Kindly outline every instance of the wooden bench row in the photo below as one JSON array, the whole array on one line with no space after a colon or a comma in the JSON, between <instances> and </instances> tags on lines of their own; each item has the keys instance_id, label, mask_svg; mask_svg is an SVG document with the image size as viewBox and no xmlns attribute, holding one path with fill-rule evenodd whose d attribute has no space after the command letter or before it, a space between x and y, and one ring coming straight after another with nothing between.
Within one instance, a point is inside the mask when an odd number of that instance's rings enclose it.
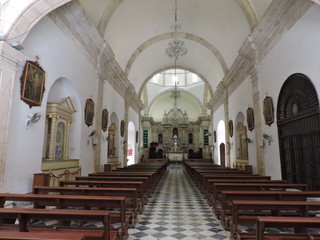
<instances>
[{"instance_id":1,"label":"wooden bench row","mask_svg":"<svg viewBox=\"0 0 320 240\"><path fill-rule=\"evenodd\" d=\"M123 240L128 239L128 230L129 222L134 226L138 214L142 212L143 206L152 192L159 180L157 178L162 176L166 169L166 163L157 163L151 165L149 170L147 165L130 169L122 169L122 171L101 173L96 174L99 177L79 177L79 180L71 182L61 180L60 187L38 186L33 186L33 194L0 194L0 207L3 207L6 201L27 201L33 203L33 208L25 210L16 208L8 209L10 208L0 208L0 225L1 233L0 238L5 239L10 235L15 235L20 240L21 235L20 231L28 232L24 239L114 239L117 237ZM108 220L103 223L103 228L86 229L81 226L85 221L97 221L101 223L100 214L108 215ZM54 227L36 226L30 223L37 219L52 220L58 220ZM77 220L81 221L78 226L70 225L70 220ZM93 217L83 217L84 211L88 211ZM115 229L110 226L114 223L120 223L120 227ZM65 232L64 229L72 231L67 234L65 238L61 238ZM19 224L13 224L14 220L19 219ZM55 238L50 238L53 233L57 233ZM103 209L102 211L92 210L93 209ZM55 207L55 209L46 209L49 207Z\"/></svg>"},{"instance_id":2,"label":"wooden bench row","mask_svg":"<svg viewBox=\"0 0 320 240\"><path fill-rule=\"evenodd\" d=\"M224 227L231 230L231 234L230 239L270 239L274 240L283 239L319 239L319 234L312 234L306 231L308 227L319 227L318 219L315 214L320 210L320 202L308 201L310 199L319 198L320 192L312 191L307 191L307 184L288 184L284 181L280 180L273 181L266 178L264 180L256 175L248 174L248 177L242 178L238 176L246 176L241 172L235 175L235 170L225 172L224 177L217 173L213 174L207 172L219 172L215 170L223 171L223 167L207 164L198 164L194 162L193 164L185 163L187 171L194 180L208 186L200 186L204 195L213 206L213 210L215 214L220 220ZM294 228L296 233L266 234L265 229L271 227L279 228L284 226ZM239 232L238 224L252 224L256 226L256 233L245 233ZM313 221L315 223L307 225ZM203 169L204 165L207 170Z\"/></svg>"}]
</instances>

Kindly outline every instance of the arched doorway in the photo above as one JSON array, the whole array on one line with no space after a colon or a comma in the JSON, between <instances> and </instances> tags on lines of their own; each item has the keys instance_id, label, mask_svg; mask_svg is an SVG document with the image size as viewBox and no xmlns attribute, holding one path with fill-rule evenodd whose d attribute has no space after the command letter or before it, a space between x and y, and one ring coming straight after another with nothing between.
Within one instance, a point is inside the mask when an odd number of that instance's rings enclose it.
<instances>
[{"instance_id":1,"label":"arched doorway","mask_svg":"<svg viewBox=\"0 0 320 240\"><path fill-rule=\"evenodd\" d=\"M135 142L136 135L135 137L136 133L134 124L131 120L128 125L128 141L127 158L128 162L127 163L128 166L131 165L135 164L135 148L136 140Z\"/></svg>"},{"instance_id":2,"label":"arched doorway","mask_svg":"<svg viewBox=\"0 0 320 240\"><path fill-rule=\"evenodd\" d=\"M223 166L225 166L225 145L226 144L222 143L219 145L220 159L220 164Z\"/></svg>"},{"instance_id":3,"label":"arched doorway","mask_svg":"<svg viewBox=\"0 0 320 240\"><path fill-rule=\"evenodd\" d=\"M277 117L279 140L282 174L282 178L286 180L290 183L305 183L309 185L309 188L315 190L320 188L319 174L320 170L320 128L319 101L316 91L312 83L307 76L300 74L293 74L284 83L280 92L277 108Z\"/></svg>"}]
</instances>

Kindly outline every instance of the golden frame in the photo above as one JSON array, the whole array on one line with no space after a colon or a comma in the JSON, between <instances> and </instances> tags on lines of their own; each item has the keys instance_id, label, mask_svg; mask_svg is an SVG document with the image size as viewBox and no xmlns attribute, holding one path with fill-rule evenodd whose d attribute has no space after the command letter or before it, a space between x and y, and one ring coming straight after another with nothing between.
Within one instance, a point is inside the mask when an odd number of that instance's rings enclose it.
<instances>
[{"instance_id":1,"label":"golden frame","mask_svg":"<svg viewBox=\"0 0 320 240\"><path fill-rule=\"evenodd\" d=\"M124 137L125 127L125 122L126 121L122 120L120 126L120 133L121 137Z\"/></svg>"},{"instance_id":2,"label":"golden frame","mask_svg":"<svg viewBox=\"0 0 320 240\"><path fill-rule=\"evenodd\" d=\"M274 121L274 113L273 102L271 97L268 96L264 99L263 104L263 113L266 125L272 126L271 125Z\"/></svg>"},{"instance_id":3,"label":"golden frame","mask_svg":"<svg viewBox=\"0 0 320 240\"><path fill-rule=\"evenodd\" d=\"M22 100L28 104L30 108L34 106L41 106L43 95L45 88L45 72L39 64L38 62L26 61L26 62L21 79L21 100Z\"/></svg>"},{"instance_id":4,"label":"golden frame","mask_svg":"<svg viewBox=\"0 0 320 240\"><path fill-rule=\"evenodd\" d=\"M102 118L101 127L104 132L108 130L108 111L107 109L103 109L102 112Z\"/></svg>"},{"instance_id":5,"label":"golden frame","mask_svg":"<svg viewBox=\"0 0 320 240\"><path fill-rule=\"evenodd\" d=\"M231 120L228 121L229 135L231 137L233 137L233 121Z\"/></svg>"},{"instance_id":6,"label":"golden frame","mask_svg":"<svg viewBox=\"0 0 320 240\"><path fill-rule=\"evenodd\" d=\"M94 103L92 99L88 99L86 100L85 111L85 123L86 123L88 127L92 125L93 124L94 114Z\"/></svg>"},{"instance_id":7,"label":"golden frame","mask_svg":"<svg viewBox=\"0 0 320 240\"><path fill-rule=\"evenodd\" d=\"M247 120L248 130L252 131L254 128L254 112L253 108L248 108L246 112L247 118Z\"/></svg>"}]
</instances>

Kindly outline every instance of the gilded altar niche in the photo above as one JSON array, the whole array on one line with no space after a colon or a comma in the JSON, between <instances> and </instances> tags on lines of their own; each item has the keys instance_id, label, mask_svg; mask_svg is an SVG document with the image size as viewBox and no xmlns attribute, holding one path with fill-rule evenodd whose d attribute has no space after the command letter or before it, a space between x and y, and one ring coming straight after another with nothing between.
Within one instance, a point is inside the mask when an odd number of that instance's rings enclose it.
<instances>
[{"instance_id":1,"label":"gilded altar niche","mask_svg":"<svg viewBox=\"0 0 320 240\"><path fill-rule=\"evenodd\" d=\"M116 155L116 149L115 145L116 139L116 131L117 129L115 123L112 123L110 127L108 129L108 157L115 157Z\"/></svg>"},{"instance_id":2,"label":"gilded altar niche","mask_svg":"<svg viewBox=\"0 0 320 240\"><path fill-rule=\"evenodd\" d=\"M242 165L244 165L248 164L248 151L247 132L247 127L242 124L244 123L240 122L239 122L236 128L236 144L236 166L238 167L242 167Z\"/></svg>"},{"instance_id":3,"label":"gilded altar niche","mask_svg":"<svg viewBox=\"0 0 320 240\"><path fill-rule=\"evenodd\" d=\"M73 115L76 111L70 97L67 97L58 102L48 102L47 107L45 127L45 135L43 147L42 162L42 166L41 168L43 172L52 174L56 176L63 174L66 171L74 172L75 171L79 171L80 168L78 159L69 159L69 151L70 131L72 124Z\"/></svg>"}]
</instances>

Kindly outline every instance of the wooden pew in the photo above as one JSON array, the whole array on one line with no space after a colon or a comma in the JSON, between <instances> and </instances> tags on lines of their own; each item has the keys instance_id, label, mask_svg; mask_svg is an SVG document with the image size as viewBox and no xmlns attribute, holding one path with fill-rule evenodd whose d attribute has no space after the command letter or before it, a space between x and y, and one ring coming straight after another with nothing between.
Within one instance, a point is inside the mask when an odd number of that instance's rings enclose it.
<instances>
[{"instance_id":1,"label":"wooden pew","mask_svg":"<svg viewBox=\"0 0 320 240\"><path fill-rule=\"evenodd\" d=\"M249 200L272 201L306 201L311 198L320 198L320 191L222 191L221 200L221 206L217 208L217 203L214 211L215 215L220 219L222 226L228 231L230 226L229 218L232 214L232 200Z\"/></svg>"},{"instance_id":2,"label":"wooden pew","mask_svg":"<svg viewBox=\"0 0 320 240\"><path fill-rule=\"evenodd\" d=\"M88 208L119 209L119 212L111 212L111 223L121 223L121 226L118 232L120 236L124 239L128 236L128 223L130 215L126 215L125 201L125 197L107 196L92 196L64 195L42 194L22 194L0 193L0 207L3 207L6 201L26 201L33 202L35 208L53 206L59 209L70 207L82 207L86 209Z\"/></svg>"},{"instance_id":3,"label":"wooden pew","mask_svg":"<svg viewBox=\"0 0 320 240\"><path fill-rule=\"evenodd\" d=\"M64 186L76 186L101 187L122 188L136 188L141 194L143 202L143 204L146 204L150 195L150 193L146 186L144 182L140 181L134 181L136 182L128 181L98 181L74 180L76 181L70 180L62 180L60 181L59 182L59 186L63 187Z\"/></svg>"},{"instance_id":4,"label":"wooden pew","mask_svg":"<svg viewBox=\"0 0 320 240\"><path fill-rule=\"evenodd\" d=\"M242 200L233 200L232 203L231 230L231 236L237 236L238 228L238 224L256 224L258 216L286 216L290 215L292 217L308 217L314 215L314 211L320 210L320 202L296 201L276 201Z\"/></svg>"},{"instance_id":5,"label":"wooden pew","mask_svg":"<svg viewBox=\"0 0 320 240\"><path fill-rule=\"evenodd\" d=\"M100 237L98 239L111 240L116 238L116 233L111 231L110 222L110 212L106 211L86 210L77 210L55 209L47 209L5 208L0 208L0 218L13 219L19 219L19 224L5 224L5 226L0 225L2 229L14 228L20 232L32 232L32 229L37 229L37 231L46 232L55 231L53 232L67 231L67 233L74 231L78 232L91 237ZM85 229L84 227L80 227L56 226L50 228L43 226L33 226L28 223L35 219L39 220L43 219L46 220L58 220L63 221L67 220L72 221L99 221L104 225L103 229Z\"/></svg>"},{"instance_id":6,"label":"wooden pew","mask_svg":"<svg viewBox=\"0 0 320 240\"><path fill-rule=\"evenodd\" d=\"M212 183L209 189L209 197L207 198L211 199L214 208L216 208L215 204L220 204L221 200L221 195L222 191L227 190L249 191L276 190L284 191L287 190L297 190L306 191L308 186L307 184L290 184L284 183L286 184L270 183Z\"/></svg>"},{"instance_id":7,"label":"wooden pew","mask_svg":"<svg viewBox=\"0 0 320 240\"><path fill-rule=\"evenodd\" d=\"M85 240L85 236L83 233L75 232L56 231L54 232L36 232L38 231L30 232L18 232L11 230L2 230L1 228L0 233L0 240Z\"/></svg>"},{"instance_id":8,"label":"wooden pew","mask_svg":"<svg viewBox=\"0 0 320 240\"><path fill-rule=\"evenodd\" d=\"M75 178L75 180L84 181L124 181L143 182L145 186L148 191L152 192L154 187L149 177L144 177L138 176L134 177L120 176L80 176Z\"/></svg>"},{"instance_id":9,"label":"wooden pew","mask_svg":"<svg viewBox=\"0 0 320 240\"><path fill-rule=\"evenodd\" d=\"M313 218L303 217L258 217L257 220L257 230L256 239L259 240L264 240L266 235L265 233L265 229L268 228L286 228L303 229L305 229L301 231L305 232L305 237L310 237L310 239L316 239L320 239L320 234L315 235L311 238L313 234L310 234L306 233L306 229L309 228L320 228L320 218L312 217ZM293 234L292 238L293 237L298 237L294 235L299 235L300 234ZM287 238L288 240L288 235Z\"/></svg>"},{"instance_id":10,"label":"wooden pew","mask_svg":"<svg viewBox=\"0 0 320 240\"><path fill-rule=\"evenodd\" d=\"M101 188L97 187L93 188L89 187L60 187L38 186L33 186L33 194L49 194L72 195L78 195L101 196L121 196L126 198L126 210L132 209L132 225L135 226L138 213L141 213L144 207L142 203L142 197L136 188Z\"/></svg>"}]
</instances>

